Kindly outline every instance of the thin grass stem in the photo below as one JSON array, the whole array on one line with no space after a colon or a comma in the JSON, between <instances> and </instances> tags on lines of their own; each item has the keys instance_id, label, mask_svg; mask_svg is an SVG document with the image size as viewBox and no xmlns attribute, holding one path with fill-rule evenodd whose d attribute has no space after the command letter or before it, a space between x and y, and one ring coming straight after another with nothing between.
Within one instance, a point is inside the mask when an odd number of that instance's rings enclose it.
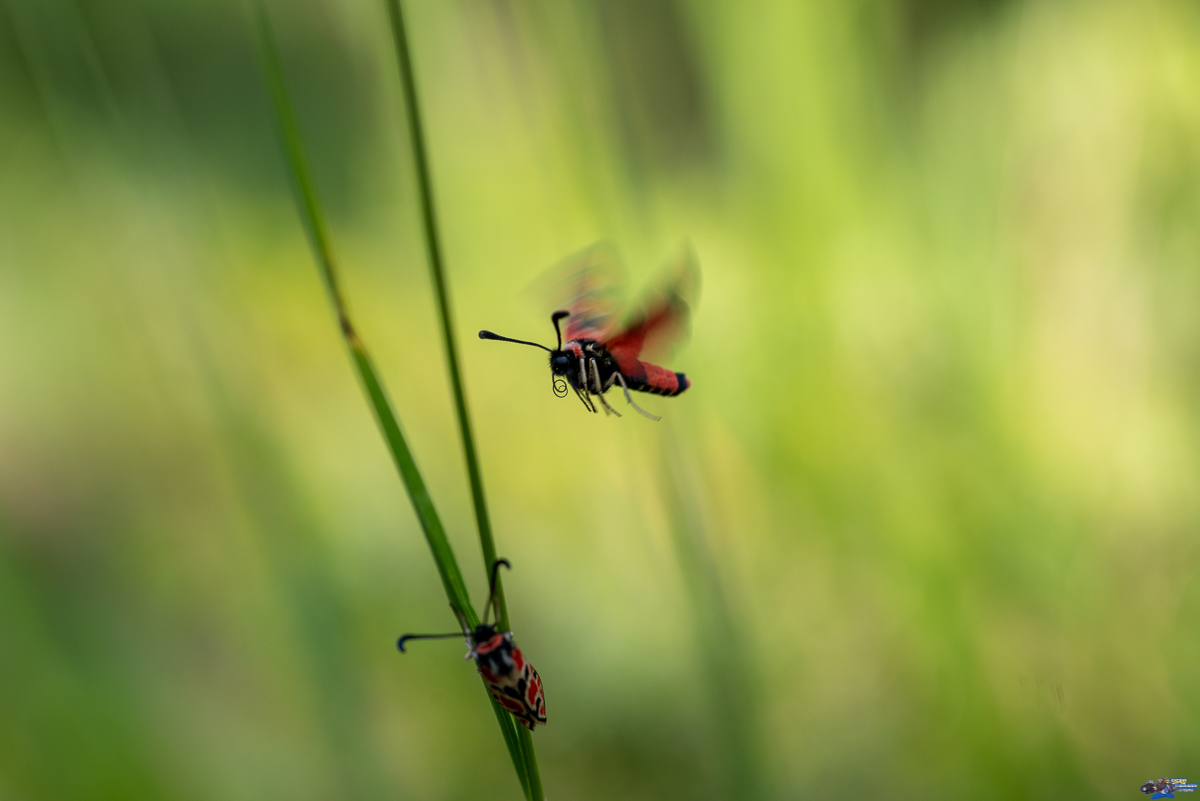
<instances>
[{"instance_id":1,"label":"thin grass stem","mask_svg":"<svg viewBox=\"0 0 1200 801\"><path fill-rule=\"evenodd\" d=\"M423 231L442 332L446 359L454 397L463 450L471 487L473 503L485 569L489 569L497 558L459 361L451 307L433 196L432 180L410 48L400 0L385 0L394 41L417 178ZM516 726L521 764L516 767L527 796L532 801L542 801L543 791L531 735L524 727ZM503 630L511 630L502 582L498 577L495 588L498 605L498 625ZM514 751L514 763L519 758Z\"/></svg>"},{"instance_id":2,"label":"thin grass stem","mask_svg":"<svg viewBox=\"0 0 1200 801\"><path fill-rule=\"evenodd\" d=\"M450 604L473 627L480 621L471 604L461 573L442 524L407 443L384 386L364 344L354 328L340 283L333 250L284 78L278 52L265 9L260 2L256 6L260 55L299 211L321 276L358 375L426 537ZM531 782L529 776L532 749L528 744L528 732L518 726L509 714L501 709L489 693L489 698L526 797L541 800L540 781Z\"/></svg>"},{"instance_id":3,"label":"thin grass stem","mask_svg":"<svg viewBox=\"0 0 1200 801\"><path fill-rule=\"evenodd\" d=\"M293 185L304 225L322 278L338 320L339 327L359 376L430 547L450 603L473 624L477 619L471 606L464 582L439 517L413 458L383 385L364 344L354 329L338 277L338 271L329 236L283 75L278 53L265 10L260 3L258 10L260 50Z\"/></svg>"},{"instance_id":4,"label":"thin grass stem","mask_svg":"<svg viewBox=\"0 0 1200 801\"><path fill-rule=\"evenodd\" d=\"M699 661L708 690L711 713L713 717L719 760L726 797L756 801L764 796L758 753L758 704L753 685L745 638L725 597L715 558L708 539L707 524L699 499L702 495L688 465L694 464L669 426L663 426L660 437L660 476L673 539L696 629Z\"/></svg>"},{"instance_id":5,"label":"thin grass stem","mask_svg":"<svg viewBox=\"0 0 1200 801\"><path fill-rule=\"evenodd\" d=\"M423 231L432 281L434 286L444 347L472 494L474 510L486 569L490 569L497 557L466 398L460 367L452 313L433 196L432 181L407 33L399 0L386 0L397 57L417 179ZM500 610L499 622L502 629L508 629L509 625L502 580L497 579L496 589Z\"/></svg>"}]
</instances>

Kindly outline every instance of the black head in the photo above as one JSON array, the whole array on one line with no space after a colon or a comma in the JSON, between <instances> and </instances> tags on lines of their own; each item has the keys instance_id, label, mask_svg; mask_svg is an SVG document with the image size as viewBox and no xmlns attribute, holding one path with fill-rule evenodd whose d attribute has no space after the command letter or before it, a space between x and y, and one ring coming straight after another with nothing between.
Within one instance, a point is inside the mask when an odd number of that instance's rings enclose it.
<instances>
[{"instance_id":1,"label":"black head","mask_svg":"<svg viewBox=\"0 0 1200 801\"><path fill-rule=\"evenodd\" d=\"M552 373L556 375L567 375L571 366L571 357L561 350L552 350L550 354L549 362Z\"/></svg>"},{"instance_id":2,"label":"black head","mask_svg":"<svg viewBox=\"0 0 1200 801\"><path fill-rule=\"evenodd\" d=\"M493 624L480 623L471 633L472 645L478 645L491 639L496 633L496 626Z\"/></svg>"}]
</instances>

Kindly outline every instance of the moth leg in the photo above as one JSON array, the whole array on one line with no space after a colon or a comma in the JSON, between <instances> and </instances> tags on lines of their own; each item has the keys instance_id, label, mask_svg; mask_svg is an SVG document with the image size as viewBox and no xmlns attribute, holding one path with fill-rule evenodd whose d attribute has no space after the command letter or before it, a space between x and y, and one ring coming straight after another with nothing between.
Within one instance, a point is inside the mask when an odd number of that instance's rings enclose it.
<instances>
[{"instance_id":1,"label":"moth leg","mask_svg":"<svg viewBox=\"0 0 1200 801\"><path fill-rule=\"evenodd\" d=\"M577 395L588 411L593 412L595 411L585 398L578 388L573 388Z\"/></svg>"},{"instance_id":2,"label":"moth leg","mask_svg":"<svg viewBox=\"0 0 1200 801\"><path fill-rule=\"evenodd\" d=\"M595 393L603 406L606 416L613 414L620 416L607 402L603 396L603 389L600 382L598 368L596 359L592 358L589 361L595 388Z\"/></svg>"},{"instance_id":3,"label":"moth leg","mask_svg":"<svg viewBox=\"0 0 1200 801\"><path fill-rule=\"evenodd\" d=\"M591 393L587 382L585 360L581 355L579 362L579 366L580 382L583 388L583 394L587 399L587 404L593 413L597 412L595 406L590 397Z\"/></svg>"},{"instance_id":4,"label":"moth leg","mask_svg":"<svg viewBox=\"0 0 1200 801\"><path fill-rule=\"evenodd\" d=\"M589 391L593 391L600 401L603 407L604 411L606 417L616 413L603 397L600 391L600 384L598 378L597 366L595 360L591 359L590 364L592 371L595 390L589 387Z\"/></svg>"},{"instance_id":5,"label":"moth leg","mask_svg":"<svg viewBox=\"0 0 1200 801\"><path fill-rule=\"evenodd\" d=\"M620 413L615 410L606 400L602 395L597 395L601 402L605 410L606 415L611 414L616 416L621 417Z\"/></svg>"},{"instance_id":6,"label":"moth leg","mask_svg":"<svg viewBox=\"0 0 1200 801\"><path fill-rule=\"evenodd\" d=\"M607 387L602 387L596 359L592 359L590 363L597 390L597 396L606 410L606 414L611 413L621 418L621 415L609 405L604 397L603 392Z\"/></svg>"},{"instance_id":7,"label":"moth leg","mask_svg":"<svg viewBox=\"0 0 1200 801\"><path fill-rule=\"evenodd\" d=\"M613 375L621 385L628 403L638 412L645 417L654 421L660 421L661 417L647 412L640 407L634 402L624 379L621 373L618 372Z\"/></svg>"}]
</instances>

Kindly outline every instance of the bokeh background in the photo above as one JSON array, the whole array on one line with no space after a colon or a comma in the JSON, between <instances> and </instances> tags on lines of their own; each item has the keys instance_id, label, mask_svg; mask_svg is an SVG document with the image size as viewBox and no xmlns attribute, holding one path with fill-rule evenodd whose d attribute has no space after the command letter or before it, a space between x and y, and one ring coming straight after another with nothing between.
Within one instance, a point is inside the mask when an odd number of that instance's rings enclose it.
<instances>
[{"instance_id":1,"label":"bokeh background","mask_svg":"<svg viewBox=\"0 0 1200 801\"><path fill-rule=\"evenodd\" d=\"M551 723L534 735L550 799L1121 799L1152 777L1200 773L1200 412L1200 9L1186 0L763 0L410 0L408 12L471 407L518 641L544 677ZM294 209L244 8L233 0L1 0L0 5L0 799L517 799L521 793L480 684L455 640L394 651L398 633L454 629L430 555L343 350ZM420 235L411 157L383 4L374 0L273 2L270 10L360 330L380 365L477 601L486 590ZM690 341L667 363L695 382L681 398L645 400L665 421L597 416L552 395L542 354L473 338L479 328L550 342L549 310L530 285L562 257L600 239L623 253L631 297L688 240L704 273Z\"/></svg>"}]
</instances>

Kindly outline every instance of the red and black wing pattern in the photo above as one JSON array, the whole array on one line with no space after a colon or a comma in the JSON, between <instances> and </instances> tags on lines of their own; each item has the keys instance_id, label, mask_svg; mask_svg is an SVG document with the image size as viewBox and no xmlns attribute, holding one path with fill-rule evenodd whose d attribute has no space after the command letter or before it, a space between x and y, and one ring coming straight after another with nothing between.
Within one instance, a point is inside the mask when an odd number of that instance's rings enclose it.
<instances>
[{"instance_id":1,"label":"red and black wing pattern","mask_svg":"<svg viewBox=\"0 0 1200 801\"><path fill-rule=\"evenodd\" d=\"M690 383L684 374L669 370L639 359L644 350L663 352L680 339L686 331L689 311L689 298L694 294L698 273L690 251L685 252L679 268L662 290L652 295L643 312L637 316L605 342L606 349L614 358L631 388L662 395L677 395L689 387Z\"/></svg>"},{"instance_id":2,"label":"red and black wing pattern","mask_svg":"<svg viewBox=\"0 0 1200 801\"><path fill-rule=\"evenodd\" d=\"M550 272L544 286L554 308L568 311L564 333L564 342L579 339L605 340L614 326L621 303L619 291L623 283L621 269L615 254L608 243L600 242L568 257Z\"/></svg>"},{"instance_id":3,"label":"red and black wing pattern","mask_svg":"<svg viewBox=\"0 0 1200 801\"><path fill-rule=\"evenodd\" d=\"M506 673L498 673L486 664L496 660L477 660L479 672L484 679L491 694L499 704L532 731L536 725L547 723L544 694L541 680L536 670L523 656L520 650L511 644L511 633L498 634L486 643L476 648L477 654L484 655L497 649L506 651L504 662L509 669Z\"/></svg>"},{"instance_id":4,"label":"red and black wing pattern","mask_svg":"<svg viewBox=\"0 0 1200 801\"><path fill-rule=\"evenodd\" d=\"M518 649L514 649L515 660L521 667L511 675L494 682L484 675L491 693L498 703L532 731L536 725L547 723L544 694L540 677L535 669L523 657Z\"/></svg>"}]
</instances>

